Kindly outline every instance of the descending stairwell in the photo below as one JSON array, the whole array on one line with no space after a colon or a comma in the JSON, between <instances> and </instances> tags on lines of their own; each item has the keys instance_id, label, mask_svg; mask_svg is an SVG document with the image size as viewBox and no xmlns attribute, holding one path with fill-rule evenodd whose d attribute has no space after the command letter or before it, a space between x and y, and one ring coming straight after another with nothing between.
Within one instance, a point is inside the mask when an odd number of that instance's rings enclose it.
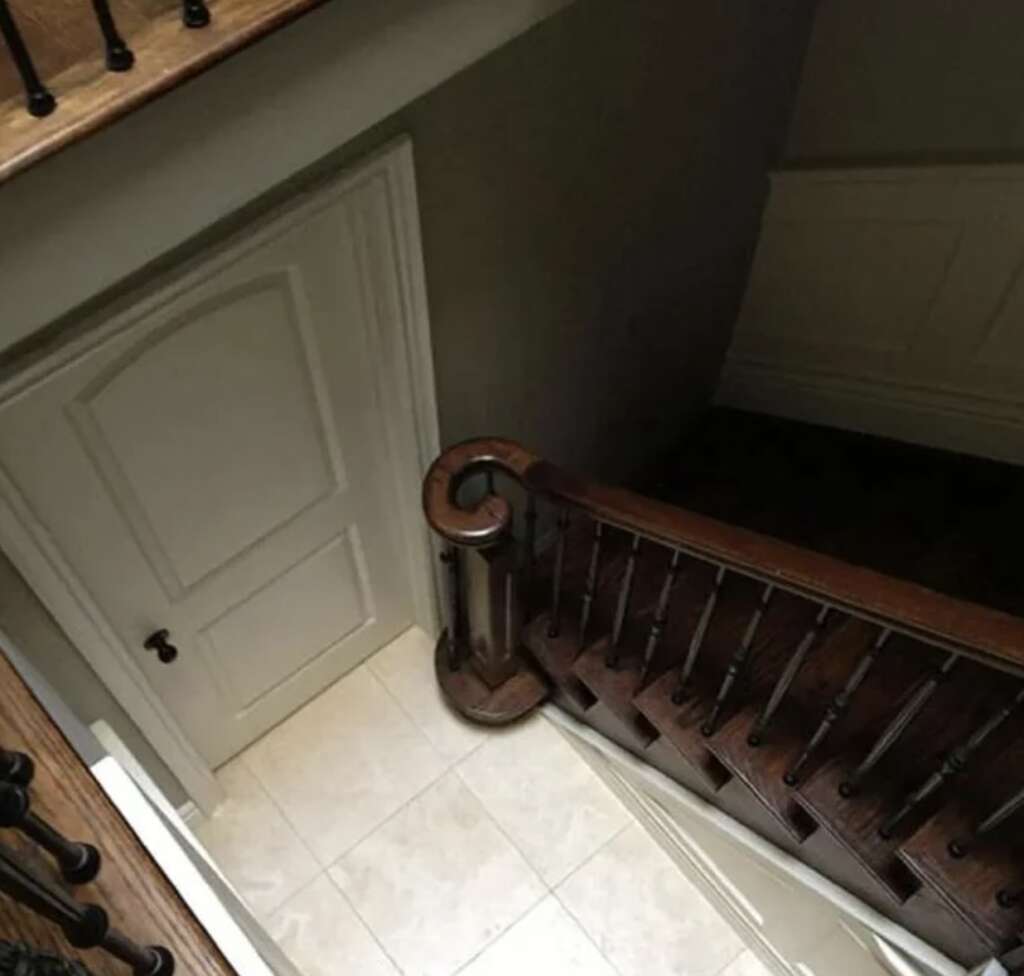
<instances>
[{"instance_id":1,"label":"descending stairwell","mask_svg":"<svg viewBox=\"0 0 1024 976\"><path fill-rule=\"evenodd\" d=\"M437 677L453 705L479 721L512 721L550 695L558 705L839 884L966 967L993 956L1016 959L1024 930L1024 870L1020 827L1024 813L1024 619L641 496L575 478L508 441L486 440L460 445L443 454L426 478L423 497L429 522L450 545L445 554L451 582L448 627L438 646ZM459 507L459 487L484 471L512 477L530 499L517 518L501 492L489 488L478 505ZM925 537L915 552L893 537L887 565L920 565L937 580L937 548ZM537 510L551 513L551 544L539 551L535 539Z\"/></svg>"}]
</instances>

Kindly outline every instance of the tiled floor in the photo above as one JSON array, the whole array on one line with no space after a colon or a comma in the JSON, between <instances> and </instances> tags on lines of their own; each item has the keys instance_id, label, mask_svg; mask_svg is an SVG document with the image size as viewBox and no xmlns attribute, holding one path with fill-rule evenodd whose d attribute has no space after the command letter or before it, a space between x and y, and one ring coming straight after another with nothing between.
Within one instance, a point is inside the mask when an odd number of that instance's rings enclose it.
<instances>
[{"instance_id":1,"label":"tiled floor","mask_svg":"<svg viewBox=\"0 0 1024 976\"><path fill-rule=\"evenodd\" d=\"M766 976L759 962L553 727L539 715L510 730L489 733L463 724L446 709L434 688L431 640L414 628L339 682L220 771L229 801L197 831L219 864L305 976L639 976Z\"/></svg>"}]
</instances>

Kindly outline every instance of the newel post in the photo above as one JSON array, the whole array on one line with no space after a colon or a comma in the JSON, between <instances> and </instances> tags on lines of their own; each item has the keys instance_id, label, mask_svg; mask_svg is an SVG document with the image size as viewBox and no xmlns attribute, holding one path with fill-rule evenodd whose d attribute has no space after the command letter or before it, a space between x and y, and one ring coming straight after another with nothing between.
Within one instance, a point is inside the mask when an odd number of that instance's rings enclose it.
<instances>
[{"instance_id":1,"label":"newel post","mask_svg":"<svg viewBox=\"0 0 1024 976\"><path fill-rule=\"evenodd\" d=\"M444 696L453 708L471 721L492 725L508 724L529 713L548 696L548 683L524 653L522 645L521 568L517 545L511 531L512 518L509 503L494 492L492 477L488 477L488 493L478 504L463 508L457 502L458 489L469 475L499 470L521 480L533 457L511 442L489 439L468 442L449 449L433 464L424 481L423 498L425 514L430 525L447 542L440 558L445 566L445 628L435 650L435 671Z\"/></svg>"}]
</instances>

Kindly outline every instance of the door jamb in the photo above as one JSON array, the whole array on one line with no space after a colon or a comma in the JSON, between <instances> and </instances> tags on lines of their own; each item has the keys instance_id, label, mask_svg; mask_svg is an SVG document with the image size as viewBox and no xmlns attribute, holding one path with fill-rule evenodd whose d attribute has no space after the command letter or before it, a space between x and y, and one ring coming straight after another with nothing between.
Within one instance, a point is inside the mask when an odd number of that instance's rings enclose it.
<instances>
[{"instance_id":1,"label":"door jamb","mask_svg":"<svg viewBox=\"0 0 1024 976\"><path fill-rule=\"evenodd\" d=\"M259 245L348 194L374 185L383 186L387 195L389 234L398 276L397 318L372 309L368 317L368 348L374 364L375 390L388 437L383 449L389 452L397 481L394 488L413 598L415 622L433 635L438 631L437 581L431 539L420 510L420 483L426 469L440 449L430 330L411 138L403 136L325 183L310 188L241 231L205 250L129 299L91 317L55 350L0 381L0 404L11 399L125 329L154 308ZM209 815L223 799L223 791L212 773L147 681L144 674L109 626L4 471L0 467L0 546L89 664L138 727L201 811ZM360 254L364 261L371 257L369 204L356 200Z\"/></svg>"}]
</instances>

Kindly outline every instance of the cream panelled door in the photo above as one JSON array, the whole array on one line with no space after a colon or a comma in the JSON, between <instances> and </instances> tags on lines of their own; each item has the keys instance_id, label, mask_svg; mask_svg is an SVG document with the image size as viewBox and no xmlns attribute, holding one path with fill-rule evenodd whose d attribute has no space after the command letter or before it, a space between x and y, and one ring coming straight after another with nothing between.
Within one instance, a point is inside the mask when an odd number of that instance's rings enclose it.
<instances>
[{"instance_id":1,"label":"cream panelled door","mask_svg":"<svg viewBox=\"0 0 1024 976\"><path fill-rule=\"evenodd\" d=\"M219 256L171 292L148 300L94 345L0 404L0 487L9 503L45 537L54 559L106 634L140 665L149 683L206 762L219 765L411 623L413 615L409 562L399 534L395 482L371 364L368 319L393 299L395 271L384 254L369 262L361 198L353 192ZM180 654L170 665L143 649L148 635L165 627Z\"/></svg>"}]
</instances>

